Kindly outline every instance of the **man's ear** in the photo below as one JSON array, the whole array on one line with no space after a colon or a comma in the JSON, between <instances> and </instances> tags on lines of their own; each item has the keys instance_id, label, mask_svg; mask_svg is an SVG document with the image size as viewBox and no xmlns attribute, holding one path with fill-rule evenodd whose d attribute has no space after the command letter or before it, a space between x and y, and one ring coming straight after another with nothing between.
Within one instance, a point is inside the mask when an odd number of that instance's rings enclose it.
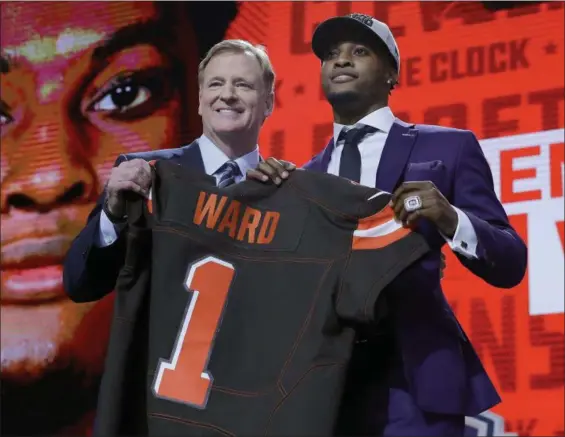
<instances>
[{"instance_id":1,"label":"man's ear","mask_svg":"<svg viewBox=\"0 0 565 437\"><path fill-rule=\"evenodd\" d=\"M390 73L389 71L389 76L388 76L391 82L393 88L397 83L398 85L398 73L394 70L391 69Z\"/></svg>"},{"instance_id":2,"label":"man's ear","mask_svg":"<svg viewBox=\"0 0 565 437\"><path fill-rule=\"evenodd\" d=\"M271 115L274 109L274 99L275 101L274 95L274 91L267 96L266 108L265 113L265 118L266 118Z\"/></svg>"},{"instance_id":3,"label":"man's ear","mask_svg":"<svg viewBox=\"0 0 565 437\"><path fill-rule=\"evenodd\" d=\"M201 117L202 115L202 91L200 87L199 88L199 96L198 113Z\"/></svg>"}]
</instances>

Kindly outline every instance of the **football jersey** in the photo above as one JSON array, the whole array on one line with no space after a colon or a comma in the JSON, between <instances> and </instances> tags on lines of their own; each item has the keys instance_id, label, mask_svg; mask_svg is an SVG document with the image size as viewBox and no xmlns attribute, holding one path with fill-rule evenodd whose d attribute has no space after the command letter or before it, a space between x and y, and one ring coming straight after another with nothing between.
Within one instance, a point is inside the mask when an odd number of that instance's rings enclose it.
<instances>
[{"instance_id":1,"label":"football jersey","mask_svg":"<svg viewBox=\"0 0 565 437\"><path fill-rule=\"evenodd\" d=\"M254 435L307 436L331 435L339 405L346 371L355 338L354 324L375 322L381 291L399 274L429 250L423 237L406 229L394 220L388 192L361 186L331 175L296 170L281 187L248 180L220 190L212 177L195 174L172 162L155 162L151 201L132 200L128 204L128 237L126 261L118 279L115 313L99 404L98 435L135 434L193 436L249 436Z\"/></svg>"}]
</instances>

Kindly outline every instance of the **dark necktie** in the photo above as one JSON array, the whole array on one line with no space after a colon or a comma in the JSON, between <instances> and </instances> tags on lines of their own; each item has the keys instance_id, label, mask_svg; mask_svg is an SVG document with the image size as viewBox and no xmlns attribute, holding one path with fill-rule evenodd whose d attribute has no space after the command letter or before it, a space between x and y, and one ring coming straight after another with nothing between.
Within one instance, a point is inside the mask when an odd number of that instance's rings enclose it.
<instances>
[{"instance_id":1,"label":"dark necktie","mask_svg":"<svg viewBox=\"0 0 565 437\"><path fill-rule=\"evenodd\" d=\"M224 188L235 183L236 177L241 176L241 171L238 165L233 161L228 161L219 169L217 174L218 176L217 180L218 180L217 184L219 188Z\"/></svg>"},{"instance_id":2,"label":"dark necktie","mask_svg":"<svg viewBox=\"0 0 565 437\"><path fill-rule=\"evenodd\" d=\"M339 176L349 179L358 183L360 182L361 170L361 156L358 145L366 135L377 132L376 128L364 125L363 126L357 127L347 130L343 129L338 138L338 142L344 139L344 146L341 154L339 172Z\"/></svg>"}]
</instances>

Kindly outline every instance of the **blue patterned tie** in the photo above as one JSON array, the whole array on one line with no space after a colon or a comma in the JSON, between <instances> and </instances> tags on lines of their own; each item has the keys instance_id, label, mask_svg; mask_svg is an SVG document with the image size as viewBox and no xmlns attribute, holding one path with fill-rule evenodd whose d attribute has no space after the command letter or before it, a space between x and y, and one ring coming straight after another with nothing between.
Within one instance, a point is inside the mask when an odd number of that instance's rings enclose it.
<instances>
[{"instance_id":1,"label":"blue patterned tie","mask_svg":"<svg viewBox=\"0 0 565 437\"><path fill-rule=\"evenodd\" d=\"M342 150L340 161L339 176L349 179L358 183L360 182L361 170L361 155L358 147L363 138L368 134L377 132L377 129L371 126L363 125L363 126L353 128L349 130L343 129L338 138L338 142L344 138L344 146Z\"/></svg>"},{"instance_id":2,"label":"blue patterned tie","mask_svg":"<svg viewBox=\"0 0 565 437\"><path fill-rule=\"evenodd\" d=\"M241 176L241 171L237 163L233 161L228 161L217 171L217 184L219 188L224 188L233 184L238 176Z\"/></svg>"}]
</instances>

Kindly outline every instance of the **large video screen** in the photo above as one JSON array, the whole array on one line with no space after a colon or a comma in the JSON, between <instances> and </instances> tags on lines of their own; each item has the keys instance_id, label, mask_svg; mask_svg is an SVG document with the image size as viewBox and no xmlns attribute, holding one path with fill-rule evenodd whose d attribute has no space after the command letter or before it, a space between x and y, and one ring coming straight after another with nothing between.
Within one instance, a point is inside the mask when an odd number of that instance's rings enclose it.
<instances>
[{"instance_id":1,"label":"large video screen","mask_svg":"<svg viewBox=\"0 0 565 437\"><path fill-rule=\"evenodd\" d=\"M495 188L513 224L529 246L529 273L520 285L510 290L496 289L473 277L448 250L443 284L449 300L504 400L492 411L466 421L480 435L565 435L563 418L565 369L564 298L564 2L547 2L494 11L477 2L104 2L4 2L0 5L1 85L0 103L1 155L1 427L5 435L87 435L92 428L98 387L108 338L113 295L95 303L75 304L66 299L62 287L62 260L71 242L84 225L118 154L186 145L202 132L198 112L197 64L209 47L223 38L241 38L266 46L277 73L275 110L263 128L260 139L260 153L303 164L324 147L332 133L332 114L320 88L320 62L309 49L313 28L325 18L352 12L366 13L388 23L397 39L401 57L400 86L392 93L391 108L398 118L414 123L438 124L471 130L479 137L494 176Z\"/></svg>"}]
</instances>

